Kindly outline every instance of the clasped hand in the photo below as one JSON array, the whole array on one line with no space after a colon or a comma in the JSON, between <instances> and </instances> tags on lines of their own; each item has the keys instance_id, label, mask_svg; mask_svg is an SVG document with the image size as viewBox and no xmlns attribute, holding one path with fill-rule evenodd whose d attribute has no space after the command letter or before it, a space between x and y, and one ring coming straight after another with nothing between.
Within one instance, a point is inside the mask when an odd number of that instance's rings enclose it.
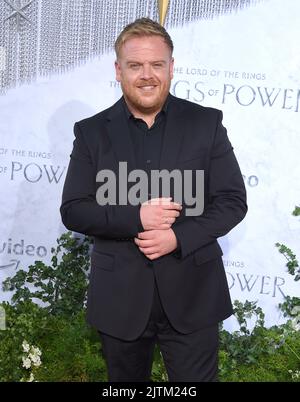
<instances>
[{"instance_id":1,"label":"clasped hand","mask_svg":"<svg viewBox=\"0 0 300 402\"><path fill-rule=\"evenodd\" d=\"M177 240L174 231L170 228L180 214L183 207L179 204L171 201L171 198L162 198L150 199L141 205L140 212L140 216L143 227L145 231L138 234L138 238L134 238L135 243L148 259L152 260L172 252L177 248Z\"/></svg>"}]
</instances>

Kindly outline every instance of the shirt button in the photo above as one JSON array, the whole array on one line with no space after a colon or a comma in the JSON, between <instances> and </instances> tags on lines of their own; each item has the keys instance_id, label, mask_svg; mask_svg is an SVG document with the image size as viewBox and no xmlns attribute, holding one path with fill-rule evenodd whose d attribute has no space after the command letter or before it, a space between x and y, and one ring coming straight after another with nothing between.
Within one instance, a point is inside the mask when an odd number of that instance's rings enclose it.
<instances>
[{"instance_id":1,"label":"shirt button","mask_svg":"<svg viewBox=\"0 0 300 402\"><path fill-rule=\"evenodd\" d=\"M145 163L150 164L151 162L151 160L149 159L145 161L147 162Z\"/></svg>"}]
</instances>

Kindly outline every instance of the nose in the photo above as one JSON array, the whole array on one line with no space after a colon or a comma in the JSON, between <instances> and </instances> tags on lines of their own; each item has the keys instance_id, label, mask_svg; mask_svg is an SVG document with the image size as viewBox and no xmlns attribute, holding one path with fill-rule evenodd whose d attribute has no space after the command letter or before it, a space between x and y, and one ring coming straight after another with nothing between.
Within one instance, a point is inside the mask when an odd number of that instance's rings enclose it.
<instances>
[{"instance_id":1,"label":"nose","mask_svg":"<svg viewBox=\"0 0 300 402\"><path fill-rule=\"evenodd\" d=\"M150 64L149 63L145 63L142 68L142 74L141 78L146 80L150 80L148 79L152 78L152 69Z\"/></svg>"}]
</instances>

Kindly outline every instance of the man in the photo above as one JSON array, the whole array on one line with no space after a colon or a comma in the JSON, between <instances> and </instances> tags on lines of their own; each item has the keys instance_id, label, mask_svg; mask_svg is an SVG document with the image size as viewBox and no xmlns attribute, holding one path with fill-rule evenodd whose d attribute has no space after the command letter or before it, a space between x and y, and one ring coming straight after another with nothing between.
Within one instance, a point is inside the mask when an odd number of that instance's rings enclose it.
<instances>
[{"instance_id":1,"label":"man","mask_svg":"<svg viewBox=\"0 0 300 402\"><path fill-rule=\"evenodd\" d=\"M94 237L94 248L91 258L90 284L88 294L88 321L98 329L107 366L109 381L150 381L154 347L158 342L165 364L169 381L217 381L218 323L233 314L222 258L222 251L216 239L226 234L243 219L247 210L245 189L239 167L222 123L222 112L211 108L207 108L176 98L168 93L173 75L172 40L164 28L150 19L142 18L124 28L115 43L117 59L115 63L116 75L124 95L115 105L94 116L76 123L74 130L76 136L64 188L61 210L62 220L67 228ZM186 197L181 203L174 199L175 183L168 193L163 189L154 194L150 188L145 201L136 205L122 202L105 204L101 201L105 196L103 178L103 172L111 171L118 177L120 164L127 162L128 172L138 168L149 176L155 169L180 172L204 170L204 211L196 216L188 216ZM189 190L194 192L196 180L194 176ZM124 198L117 186L118 197ZM111 190L107 184L106 193Z\"/></svg>"}]
</instances>

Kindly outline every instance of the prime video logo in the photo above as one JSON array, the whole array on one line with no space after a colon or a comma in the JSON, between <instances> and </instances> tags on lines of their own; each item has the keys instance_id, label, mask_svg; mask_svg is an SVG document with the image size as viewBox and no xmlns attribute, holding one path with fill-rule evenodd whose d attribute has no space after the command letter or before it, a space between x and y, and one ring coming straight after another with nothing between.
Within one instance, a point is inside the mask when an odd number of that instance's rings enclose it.
<instances>
[{"instance_id":1,"label":"prime video logo","mask_svg":"<svg viewBox=\"0 0 300 402\"><path fill-rule=\"evenodd\" d=\"M96 183L102 183L97 190L96 195L97 203L102 206L107 205L117 205L117 189L118 191L118 205L138 205L146 202L149 198L149 187L150 189L151 199L157 200L157 204L161 204L159 198L160 190L163 197L169 197L171 190L171 183L173 184L174 194L174 201L180 204L185 203L185 216L198 216L202 214L204 209L204 170L183 170L175 169L170 171L166 169L158 170L151 170L150 175L145 171L141 169L137 169L131 170L128 174L127 161L119 162L118 176L113 170L105 169L99 171L96 176ZM128 189L128 183L136 183ZM154 201L151 205L156 205ZM194 206L189 208L187 206Z\"/></svg>"}]
</instances>

